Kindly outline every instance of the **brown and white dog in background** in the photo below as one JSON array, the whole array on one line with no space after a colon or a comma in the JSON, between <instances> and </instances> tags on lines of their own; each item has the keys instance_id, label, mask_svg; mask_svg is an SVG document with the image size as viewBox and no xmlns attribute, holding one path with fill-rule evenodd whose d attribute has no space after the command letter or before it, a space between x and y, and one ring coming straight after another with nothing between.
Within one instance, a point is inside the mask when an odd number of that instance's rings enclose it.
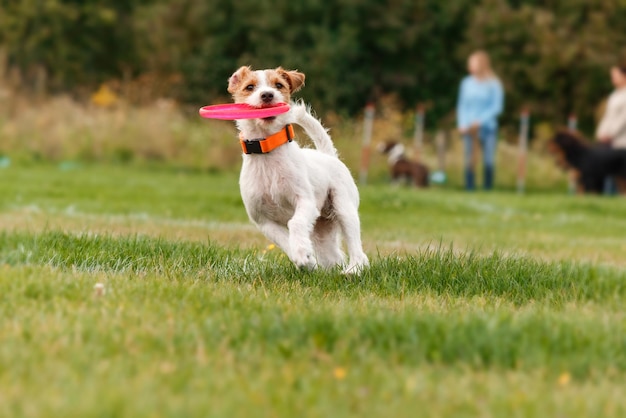
<instances>
[{"instance_id":1,"label":"brown and white dog in background","mask_svg":"<svg viewBox=\"0 0 626 418\"><path fill-rule=\"evenodd\" d=\"M405 153L404 145L394 141L388 141L379 144L378 149L379 152L388 156L388 162L390 169L391 178L394 183L403 181L414 186L419 188L428 187L429 183L429 170L424 164L408 159Z\"/></svg>"}]
</instances>

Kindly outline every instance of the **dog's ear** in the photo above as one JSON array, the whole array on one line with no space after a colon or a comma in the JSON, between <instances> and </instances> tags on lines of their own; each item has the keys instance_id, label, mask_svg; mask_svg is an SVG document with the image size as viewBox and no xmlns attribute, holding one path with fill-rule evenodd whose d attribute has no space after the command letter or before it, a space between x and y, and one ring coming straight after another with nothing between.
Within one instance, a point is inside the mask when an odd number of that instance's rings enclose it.
<instances>
[{"instance_id":1,"label":"dog's ear","mask_svg":"<svg viewBox=\"0 0 626 418\"><path fill-rule=\"evenodd\" d=\"M247 66L242 66L235 72L231 76L228 81L228 92L232 94L236 91L237 87L248 74L252 71L251 67Z\"/></svg>"},{"instance_id":2,"label":"dog's ear","mask_svg":"<svg viewBox=\"0 0 626 418\"><path fill-rule=\"evenodd\" d=\"M282 77L286 79L290 87L290 92L293 93L299 90L304 85L305 79L305 74L294 70L289 71L285 70L281 67L276 68L276 70Z\"/></svg>"}]
</instances>

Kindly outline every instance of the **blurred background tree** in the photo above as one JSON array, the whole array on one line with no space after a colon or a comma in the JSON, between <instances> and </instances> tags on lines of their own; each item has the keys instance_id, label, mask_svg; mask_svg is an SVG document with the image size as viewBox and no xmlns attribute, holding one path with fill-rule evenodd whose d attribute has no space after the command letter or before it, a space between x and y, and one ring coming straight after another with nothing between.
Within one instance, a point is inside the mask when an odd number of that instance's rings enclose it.
<instances>
[{"instance_id":1,"label":"blurred background tree","mask_svg":"<svg viewBox=\"0 0 626 418\"><path fill-rule=\"evenodd\" d=\"M33 86L38 89L48 88L54 91L73 89L121 76L125 73L142 71L136 44L136 33L133 28L134 10L148 1L103 0L97 1L65 0L2 0L0 15L0 44L6 51L9 65L19 68L24 84ZM45 85L41 86L43 78Z\"/></svg>"},{"instance_id":2,"label":"blurred background tree","mask_svg":"<svg viewBox=\"0 0 626 418\"><path fill-rule=\"evenodd\" d=\"M23 86L36 90L80 92L111 80L145 80L143 87L155 96L166 95L197 106L226 99L226 79L239 66L298 68L307 74L307 87L301 95L321 113L332 111L350 116L359 113L366 102L393 95L406 110L422 102L431 102L429 123L451 116L468 53L482 47L492 54L494 65L508 92L505 121L514 122L520 107L530 106L534 119L563 124L568 114L577 113L584 127L591 129L595 109L611 89L607 70L626 46L626 0L481 0L458 0L447 2L439 0L137 0L0 0L0 46L6 51L8 65L22 74Z\"/></svg>"}]
</instances>

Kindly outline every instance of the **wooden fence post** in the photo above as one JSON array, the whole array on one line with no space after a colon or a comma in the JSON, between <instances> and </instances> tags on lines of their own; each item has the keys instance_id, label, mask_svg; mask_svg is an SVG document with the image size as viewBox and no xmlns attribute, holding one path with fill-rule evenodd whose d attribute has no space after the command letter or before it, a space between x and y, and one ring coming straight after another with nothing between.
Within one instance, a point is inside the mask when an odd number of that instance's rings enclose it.
<instances>
[{"instance_id":1,"label":"wooden fence post","mask_svg":"<svg viewBox=\"0 0 626 418\"><path fill-rule=\"evenodd\" d=\"M418 161L420 160L423 149L424 126L425 120L425 107L423 104L419 104L416 109L415 116L415 127L413 141L413 155L415 160Z\"/></svg>"},{"instance_id":2,"label":"wooden fence post","mask_svg":"<svg viewBox=\"0 0 626 418\"><path fill-rule=\"evenodd\" d=\"M577 118L575 114L570 114L568 117L568 121L567 123L568 129L572 131L576 131L577 129Z\"/></svg>"},{"instance_id":3,"label":"wooden fence post","mask_svg":"<svg viewBox=\"0 0 626 418\"><path fill-rule=\"evenodd\" d=\"M446 182L447 178L445 171L445 156L446 152L447 132L441 129L436 132L435 137L435 144L437 156L437 170L432 173L430 179L434 184L443 184Z\"/></svg>"},{"instance_id":4,"label":"wooden fence post","mask_svg":"<svg viewBox=\"0 0 626 418\"><path fill-rule=\"evenodd\" d=\"M517 182L517 192L521 194L525 192L527 169L528 142L530 115L528 109L523 109L520 114L520 125L518 147L518 159Z\"/></svg>"},{"instance_id":5,"label":"wooden fence post","mask_svg":"<svg viewBox=\"0 0 626 418\"><path fill-rule=\"evenodd\" d=\"M367 183L367 178L368 174L371 150L371 144L372 132L375 108L373 103L368 103L365 108L364 117L364 123L362 145L360 176L360 183L364 185Z\"/></svg>"},{"instance_id":6,"label":"wooden fence post","mask_svg":"<svg viewBox=\"0 0 626 418\"><path fill-rule=\"evenodd\" d=\"M577 175L575 170L569 170L567 174L568 174L568 194L576 194L577 186ZM577 129L577 118L575 114L569 114L567 125L569 130L575 132Z\"/></svg>"}]
</instances>

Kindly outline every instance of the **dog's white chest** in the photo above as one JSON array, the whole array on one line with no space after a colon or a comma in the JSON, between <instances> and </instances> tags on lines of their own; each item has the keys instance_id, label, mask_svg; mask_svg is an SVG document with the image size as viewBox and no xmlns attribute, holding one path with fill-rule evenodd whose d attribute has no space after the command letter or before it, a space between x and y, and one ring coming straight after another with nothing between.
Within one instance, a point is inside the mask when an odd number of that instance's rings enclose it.
<instances>
[{"instance_id":1,"label":"dog's white chest","mask_svg":"<svg viewBox=\"0 0 626 418\"><path fill-rule=\"evenodd\" d=\"M261 217L286 225L293 216L295 210L294 191L294 179L291 173L278 169L272 160L260 162L256 161L246 161L242 168L240 179L240 187L242 199L250 217L253 221L258 222Z\"/></svg>"}]
</instances>

